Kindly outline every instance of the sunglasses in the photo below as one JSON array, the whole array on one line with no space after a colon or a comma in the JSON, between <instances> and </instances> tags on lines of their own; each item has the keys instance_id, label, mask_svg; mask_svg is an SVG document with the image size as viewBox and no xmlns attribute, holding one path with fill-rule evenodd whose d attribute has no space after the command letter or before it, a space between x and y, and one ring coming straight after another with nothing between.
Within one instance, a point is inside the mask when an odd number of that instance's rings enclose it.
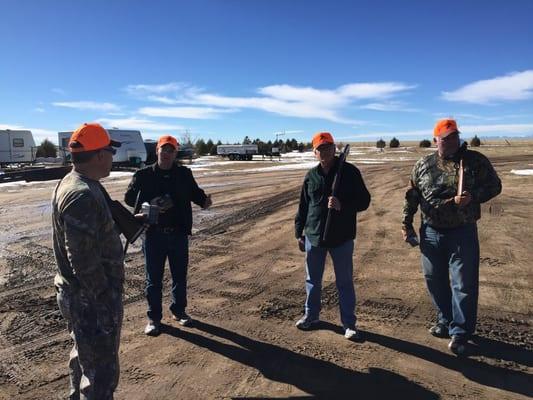
<instances>
[{"instance_id":1,"label":"sunglasses","mask_svg":"<svg viewBox=\"0 0 533 400\"><path fill-rule=\"evenodd\" d=\"M175 152L176 150L176 149L170 146L164 146L160 148L160 151L164 153L168 153L170 154Z\"/></svg>"},{"instance_id":2,"label":"sunglasses","mask_svg":"<svg viewBox=\"0 0 533 400\"><path fill-rule=\"evenodd\" d=\"M113 155L117 154L116 153L116 149L115 149L111 147L106 147L101 149L104 151L110 152Z\"/></svg>"}]
</instances>

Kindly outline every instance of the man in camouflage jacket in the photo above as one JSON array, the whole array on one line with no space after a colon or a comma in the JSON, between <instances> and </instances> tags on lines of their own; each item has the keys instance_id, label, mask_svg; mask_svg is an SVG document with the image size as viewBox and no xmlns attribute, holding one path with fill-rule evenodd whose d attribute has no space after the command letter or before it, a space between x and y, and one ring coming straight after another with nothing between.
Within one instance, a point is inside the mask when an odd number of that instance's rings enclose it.
<instances>
[{"instance_id":1,"label":"man in camouflage jacket","mask_svg":"<svg viewBox=\"0 0 533 400\"><path fill-rule=\"evenodd\" d=\"M466 149L466 143L461 146L456 121L449 119L445 119L437 122L434 131L434 139L437 145L438 151L422 158L415 164L411 176L410 186L406 192L403 213L403 239L410 241L417 238L413 226L413 217L420 205L421 212L420 247L424 275L429 293L437 312L437 323L430 328L430 334L439 337L452 337L448 348L456 354L464 354L469 337L474 333L476 324L479 280L479 245L476 222L481 218L480 204L490 200L501 192L501 182L489 160L480 153ZM460 165L463 165L463 192L458 194L459 174Z\"/></svg>"},{"instance_id":2,"label":"man in camouflage jacket","mask_svg":"<svg viewBox=\"0 0 533 400\"><path fill-rule=\"evenodd\" d=\"M107 131L98 124L84 124L72 134L68 147L72 154L73 170L57 185L52 199L53 225L53 243L58 272L54 280L59 308L68 325L69 332L74 341L74 346L70 354L70 399L112 399L119 377L118 351L123 312L122 300L124 276L123 247L106 200L108 195L98 180L109 175L115 148L121 144L111 141Z\"/></svg>"}]
</instances>

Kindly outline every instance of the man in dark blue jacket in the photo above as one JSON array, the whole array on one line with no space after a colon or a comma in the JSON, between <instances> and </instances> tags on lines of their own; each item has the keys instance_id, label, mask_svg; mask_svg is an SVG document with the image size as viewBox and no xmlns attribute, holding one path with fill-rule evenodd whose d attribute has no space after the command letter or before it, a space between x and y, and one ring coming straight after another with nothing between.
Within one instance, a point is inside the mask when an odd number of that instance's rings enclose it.
<instances>
[{"instance_id":1,"label":"man in dark blue jacket","mask_svg":"<svg viewBox=\"0 0 533 400\"><path fill-rule=\"evenodd\" d=\"M356 327L355 304L355 291L353 281L353 253L356 234L356 213L368 209L370 201L370 195L365 185L360 172L354 165L346 162L341 165L339 158L335 156L335 146L333 138L329 132L320 132L313 136L313 149L319 164L308 172L303 182L298 210L295 220L295 233L300 249L306 251L306 292L305 315L296 323L296 327L303 330L311 329L319 321L321 289L326 256L329 251L332 258L339 297L341 320L347 339L357 339L359 335ZM342 177L336 197L332 196L332 185L337 168L343 168ZM333 209L330 229L326 243L322 239L328 209Z\"/></svg>"},{"instance_id":2,"label":"man in dark blue jacket","mask_svg":"<svg viewBox=\"0 0 533 400\"><path fill-rule=\"evenodd\" d=\"M125 202L131 206L148 202L159 207L159 217L156 225L151 225L147 231L143 245L146 273L146 284L145 293L148 303L147 315L149 320L144 333L151 336L157 336L160 332L160 322L162 318L162 285L165 261L168 258L172 281L172 302L170 310L174 319L184 326L191 324L191 319L186 313L187 299L186 295L188 259L188 237L191 233L192 223L192 202L204 208L208 208L212 204L210 196L206 195L198 186L190 170L175 163L179 146L177 140L171 136L163 136L158 139L157 150L157 162L135 173L125 195Z\"/></svg>"}]
</instances>

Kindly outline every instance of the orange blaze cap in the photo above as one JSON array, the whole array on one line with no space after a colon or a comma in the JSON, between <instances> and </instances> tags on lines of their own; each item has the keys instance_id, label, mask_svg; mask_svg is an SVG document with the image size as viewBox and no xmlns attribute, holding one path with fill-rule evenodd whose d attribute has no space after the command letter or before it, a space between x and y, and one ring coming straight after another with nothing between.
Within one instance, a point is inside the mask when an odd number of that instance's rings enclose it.
<instances>
[{"instance_id":1,"label":"orange blaze cap","mask_svg":"<svg viewBox=\"0 0 533 400\"><path fill-rule=\"evenodd\" d=\"M113 146L114 147L120 147L121 143L111 140L109 133L98 123L84 123L74 131L70 138L68 146L71 152L84 152L101 149L107 147Z\"/></svg>"},{"instance_id":2,"label":"orange blaze cap","mask_svg":"<svg viewBox=\"0 0 533 400\"><path fill-rule=\"evenodd\" d=\"M174 149L178 150L179 146L179 144L177 140L172 136L168 135L164 135L159 138L156 147L159 148L167 144L171 145L175 148Z\"/></svg>"},{"instance_id":3,"label":"orange blaze cap","mask_svg":"<svg viewBox=\"0 0 533 400\"><path fill-rule=\"evenodd\" d=\"M333 144L334 142L332 135L328 132L318 132L320 133L316 133L313 137L312 142L313 149L315 149L321 145L324 144Z\"/></svg>"},{"instance_id":4,"label":"orange blaze cap","mask_svg":"<svg viewBox=\"0 0 533 400\"><path fill-rule=\"evenodd\" d=\"M456 121L452 119L442 119L437 122L434 128L434 137L444 137L452 133L459 132Z\"/></svg>"}]
</instances>

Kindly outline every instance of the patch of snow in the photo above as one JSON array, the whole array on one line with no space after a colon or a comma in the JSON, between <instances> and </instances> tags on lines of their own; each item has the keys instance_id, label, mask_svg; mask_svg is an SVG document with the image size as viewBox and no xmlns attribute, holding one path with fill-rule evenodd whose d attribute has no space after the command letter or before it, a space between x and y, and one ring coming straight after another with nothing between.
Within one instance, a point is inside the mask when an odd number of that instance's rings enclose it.
<instances>
[{"instance_id":1,"label":"patch of snow","mask_svg":"<svg viewBox=\"0 0 533 400\"><path fill-rule=\"evenodd\" d=\"M510 172L517 175L533 175L533 169L529 169L515 170L514 169L510 171Z\"/></svg>"}]
</instances>

